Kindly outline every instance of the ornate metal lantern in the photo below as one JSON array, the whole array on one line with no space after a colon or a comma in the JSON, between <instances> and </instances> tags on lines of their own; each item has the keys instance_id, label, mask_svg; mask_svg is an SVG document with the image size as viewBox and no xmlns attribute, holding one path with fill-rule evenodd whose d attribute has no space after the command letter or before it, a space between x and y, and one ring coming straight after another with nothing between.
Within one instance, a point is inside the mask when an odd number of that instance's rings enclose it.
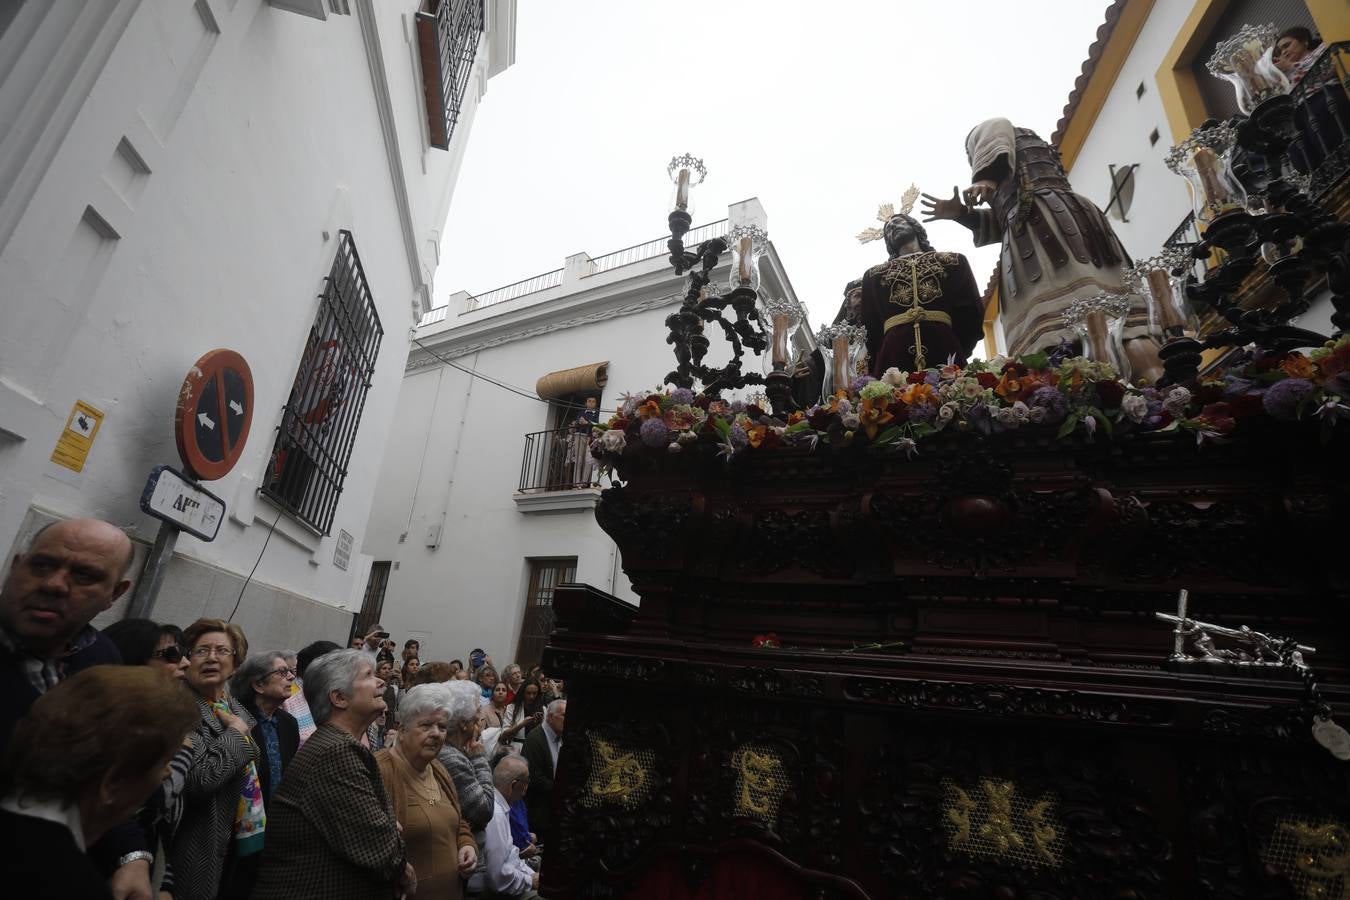
<instances>
[{"instance_id":1,"label":"ornate metal lantern","mask_svg":"<svg viewBox=\"0 0 1350 900\"><path fill-rule=\"evenodd\" d=\"M1201 344L1197 339L1199 322L1186 294L1185 285L1187 273L1194 261L1188 253L1180 249L1164 249L1159 255L1139 260L1131 271L1132 289L1145 298L1148 306L1150 330L1161 346L1159 353L1166 373L1161 381L1168 384L1185 380L1200 363Z\"/></svg>"},{"instance_id":2,"label":"ornate metal lantern","mask_svg":"<svg viewBox=\"0 0 1350 900\"><path fill-rule=\"evenodd\" d=\"M1130 368L1123 350L1123 325L1130 306L1127 295L1102 292L1092 296L1075 299L1062 315L1063 321L1080 335L1083 341L1083 355L1091 360L1110 364L1120 375L1122 379L1129 379Z\"/></svg>"},{"instance_id":3,"label":"ornate metal lantern","mask_svg":"<svg viewBox=\"0 0 1350 900\"><path fill-rule=\"evenodd\" d=\"M759 260L767 243L767 233L757 225L751 224L736 225L729 232L727 238L732 254L732 261L729 283L732 290L749 289L757 292L760 285Z\"/></svg>"},{"instance_id":4,"label":"ornate metal lantern","mask_svg":"<svg viewBox=\"0 0 1350 900\"><path fill-rule=\"evenodd\" d=\"M1245 190L1232 171L1232 153L1237 137L1236 130L1227 124L1195 129L1189 137L1171 149L1166 158L1168 169L1185 178L1190 188L1196 220L1201 230L1205 230L1216 221L1228 214L1247 210L1247 196Z\"/></svg>"},{"instance_id":5,"label":"ornate metal lantern","mask_svg":"<svg viewBox=\"0 0 1350 900\"><path fill-rule=\"evenodd\" d=\"M706 168L702 160L687 153L672 158L667 168L673 187L670 202L671 215L682 214L692 222L694 208L692 203L693 191L706 177Z\"/></svg>"},{"instance_id":6,"label":"ornate metal lantern","mask_svg":"<svg viewBox=\"0 0 1350 900\"><path fill-rule=\"evenodd\" d=\"M765 323L770 334L770 343L769 352L761 354L762 368L765 375L786 371L793 357L792 340L801 322L802 312L798 304L783 298L766 298L760 301L759 315Z\"/></svg>"},{"instance_id":7,"label":"ornate metal lantern","mask_svg":"<svg viewBox=\"0 0 1350 900\"><path fill-rule=\"evenodd\" d=\"M866 330L861 326L842 323L821 328L817 334L818 343L825 365L821 397L823 402L837 390L848 387L866 350Z\"/></svg>"},{"instance_id":8,"label":"ornate metal lantern","mask_svg":"<svg viewBox=\"0 0 1350 900\"><path fill-rule=\"evenodd\" d=\"M1272 63L1271 51L1276 39L1277 29L1272 23L1262 26L1243 25L1239 32L1218 45L1207 66L1210 73L1229 82L1234 87L1238 106L1243 114L1248 115L1265 100L1290 92L1290 85L1284 74Z\"/></svg>"}]
</instances>

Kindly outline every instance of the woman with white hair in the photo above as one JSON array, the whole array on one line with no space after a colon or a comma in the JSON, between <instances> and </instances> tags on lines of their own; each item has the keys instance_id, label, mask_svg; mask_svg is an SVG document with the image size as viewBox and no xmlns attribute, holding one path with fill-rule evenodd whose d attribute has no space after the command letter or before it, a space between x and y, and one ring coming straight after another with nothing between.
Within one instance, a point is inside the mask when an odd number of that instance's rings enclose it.
<instances>
[{"instance_id":1,"label":"woman with white hair","mask_svg":"<svg viewBox=\"0 0 1350 900\"><path fill-rule=\"evenodd\" d=\"M472 830L478 849L478 870L483 867L484 830L491 819L495 808L495 786L486 750L481 740L480 689L476 683L456 680L440 686L445 692L447 717L447 734L438 758L449 774L457 792L462 815Z\"/></svg>"},{"instance_id":2,"label":"woman with white hair","mask_svg":"<svg viewBox=\"0 0 1350 900\"><path fill-rule=\"evenodd\" d=\"M398 708L400 727L396 743L374 755L382 778L392 800L395 817L402 826L409 859L418 878L417 897L438 900L460 900L463 894L460 876L472 874L477 862L477 845L467 822L462 817L458 795L451 777L436 758L445 743L449 719L449 694L442 684L426 684L413 687L401 697Z\"/></svg>"},{"instance_id":3,"label":"woman with white hair","mask_svg":"<svg viewBox=\"0 0 1350 900\"><path fill-rule=\"evenodd\" d=\"M373 656L357 649L331 651L312 662L305 672L303 691L318 728L295 756L268 809L268 838L252 900L287 900L298 897L321 897L333 900L379 900L415 891L416 877L374 756L358 742L371 724L384 712L383 684L376 675Z\"/></svg>"}]
</instances>

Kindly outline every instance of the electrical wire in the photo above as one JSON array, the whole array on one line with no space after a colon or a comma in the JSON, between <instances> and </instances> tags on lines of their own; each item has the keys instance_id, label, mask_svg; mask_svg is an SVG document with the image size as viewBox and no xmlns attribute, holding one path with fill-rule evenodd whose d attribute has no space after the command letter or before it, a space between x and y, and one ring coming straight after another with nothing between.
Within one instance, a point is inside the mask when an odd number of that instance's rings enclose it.
<instances>
[{"instance_id":1,"label":"electrical wire","mask_svg":"<svg viewBox=\"0 0 1350 900\"><path fill-rule=\"evenodd\" d=\"M552 401L541 398L536 394L525 389L517 387L461 365L445 357L428 347L414 336L412 342L439 361L470 376L487 382L493 385L526 398L552 406L570 409L585 410L585 405L560 401ZM605 413L617 413L616 409L603 409L597 411Z\"/></svg>"},{"instance_id":2,"label":"electrical wire","mask_svg":"<svg viewBox=\"0 0 1350 900\"><path fill-rule=\"evenodd\" d=\"M272 524L253 567L242 586L233 609L226 621L230 623L237 612L247 587L256 572L283 512L279 510L277 515Z\"/></svg>"}]
</instances>

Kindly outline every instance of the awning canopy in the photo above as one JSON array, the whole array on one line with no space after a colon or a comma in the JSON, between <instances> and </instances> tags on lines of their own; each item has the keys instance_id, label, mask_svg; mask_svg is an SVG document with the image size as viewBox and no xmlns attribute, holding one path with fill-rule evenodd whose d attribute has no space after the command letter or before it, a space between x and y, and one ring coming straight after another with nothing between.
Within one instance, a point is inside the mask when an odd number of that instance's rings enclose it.
<instances>
[{"instance_id":1,"label":"awning canopy","mask_svg":"<svg viewBox=\"0 0 1350 900\"><path fill-rule=\"evenodd\" d=\"M597 394L606 386L608 377L608 360L549 373L539 378L536 384L536 391L539 397L546 400L560 399L579 394Z\"/></svg>"}]
</instances>

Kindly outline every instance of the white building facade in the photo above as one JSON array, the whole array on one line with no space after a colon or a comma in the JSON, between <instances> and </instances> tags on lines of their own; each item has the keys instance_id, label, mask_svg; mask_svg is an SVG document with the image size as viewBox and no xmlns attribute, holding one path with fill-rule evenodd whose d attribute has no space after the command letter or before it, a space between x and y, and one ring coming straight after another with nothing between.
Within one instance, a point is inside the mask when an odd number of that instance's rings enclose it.
<instances>
[{"instance_id":1,"label":"white building facade","mask_svg":"<svg viewBox=\"0 0 1350 900\"><path fill-rule=\"evenodd\" d=\"M159 524L138 508L148 474L158 464L181 468L174 436L175 401L188 369L208 350L228 347L246 359L255 387L251 431L233 471L204 485L228 506L215 541L179 538L152 615L182 625L202 615L232 617L256 641L279 647L345 637L366 583L370 561L359 553L408 352L408 330L429 307L440 236L474 114L489 78L513 64L516 0L25 0L0 13L0 287L6 323L0 334L0 547L21 548L38 526L57 518L91 514L124 526L137 542L136 576ZM98 425L76 466L54 454L70 423ZM96 624L122 617L125 598Z\"/></svg>"},{"instance_id":2,"label":"white building facade","mask_svg":"<svg viewBox=\"0 0 1350 900\"><path fill-rule=\"evenodd\" d=\"M377 619L395 634L420 640L422 661L464 659L475 646L486 649L498 664L536 661L551 623L552 589L562 582L579 582L637 604L614 542L598 527L593 513L603 485L577 453L584 444L566 433L587 396L598 396L602 422L618 407L620 393L656 389L676 364L664 321L686 295L687 279L673 274L665 236L605 256L571 255L561 269L474 297L461 292L427 316L417 329L362 551L375 561L366 620ZM761 294L798 301L771 242L760 261ZM762 206L755 199L730 207L729 221L766 224ZM695 228L686 238L686 247L726 232L728 220ZM721 366L729 352L724 340L714 339L705 362ZM730 256L713 271L713 283L726 285ZM808 331L801 328L795 340L799 351L813 347ZM751 350L744 359L747 371L760 364Z\"/></svg>"}]
</instances>

